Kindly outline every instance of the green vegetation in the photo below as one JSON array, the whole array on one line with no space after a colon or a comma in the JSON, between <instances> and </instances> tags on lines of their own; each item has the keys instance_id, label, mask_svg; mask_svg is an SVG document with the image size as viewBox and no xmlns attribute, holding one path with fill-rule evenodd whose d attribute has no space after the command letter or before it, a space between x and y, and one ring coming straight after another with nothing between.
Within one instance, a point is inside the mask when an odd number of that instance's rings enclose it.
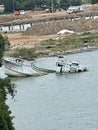
<instances>
[{"instance_id":1,"label":"green vegetation","mask_svg":"<svg viewBox=\"0 0 98 130\"><path fill-rule=\"evenodd\" d=\"M19 57L19 56L23 58L30 59L31 59L44 56L55 55L60 52L62 53L68 51L79 49L93 47L98 47L98 33L83 33L85 34L77 35L76 34L63 37L62 36L58 36L58 39L54 40L52 39L45 41L44 41L39 44L35 44L37 45L33 48L28 49L24 48L20 49L17 48L14 52L15 53L11 53L9 52L5 54L7 55L14 56Z\"/></svg>"},{"instance_id":2,"label":"green vegetation","mask_svg":"<svg viewBox=\"0 0 98 130\"><path fill-rule=\"evenodd\" d=\"M24 59L30 59L38 57L37 56L35 52L35 48L25 49L27 48L20 48L22 49L17 48L14 50L15 51L10 53L9 51L5 52L5 56L6 55L17 57L22 57Z\"/></svg>"},{"instance_id":3,"label":"green vegetation","mask_svg":"<svg viewBox=\"0 0 98 130\"><path fill-rule=\"evenodd\" d=\"M4 79L0 79L0 130L15 130L13 126L13 125L12 121L13 117L9 115L11 115L11 111L10 111L8 106L7 106L5 102L6 102L7 97L7 93L11 94L12 97L14 97L14 91L15 93L14 88L14 84L11 84L11 83L10 79L6 79L8 78Z\"/></svg>"},{"instance_id":4,"label":"green vegetation","mask_svg":"<svg viewBox=\"0 0 98 130\"><path fill-rule=\"evenodd\" d=\"M2 63L1 59L3 55L5 50L7 50L10 45L9 41L8 41L7 37L6 37L1 34L0 35L0 67Z\"/></svg>"},{"instance_id":5,"label":"green vegetation","mask_svg":"<svg viewBox=\"0 0 98 130\"><path fill-rule=\"evenodd\" d=\"M54 11L56 9L64 8L63 9L69 8L68 7L71 5L79 5L84 4L91 3L93 4L98 3L98 0L1 0L0 3L0 4L4 4L5 6L5 12L13 12L15 10L33 10L37 9L41 10L46 8L44 7L49 8L51 9L53 4Z\"/></svg>"},{"instance_id":6,"label":"green vegetation","mask_svg":"<svg viewBox=\"0 0 98 130\"><path fill-rule=\"evenodd\" d=\"M43 55L48 55L49 53L54 54L58 53L59 52L65 52L71 50L80 49L86 47L94 47L98 46L98 33L91 34L91 33L86 34L85 32L85 34L77 35L73 34L75 35L66 36L63 38L61 37L57 39L59 40L51 40L45 41L38 46L36 46L35 53L36 51L38 56L39 55L41 54L41 51ZM38 53L39 51L39 54Z\"/></svg>"},{"instance_id":7,"label":"green vegetation","mask_svg":"<svg viewBox=\"0 0 98 130\"><path fill-rule=\"evenodd\" d=\"M9 109L8 105L6 105L7 94L9 93L12 97L13 98L15 94L15 90L14 89L15 85L11 83L10 79L7 78L3 79L0 78L0 130L15 130L13 126L12 120L13 118L11 115L11 111ZM6 48L6 45L10 44L9 43L7 38L0 34L0 65L1 63L1 59L3 55Z\"/></svg>"}]
</instances>

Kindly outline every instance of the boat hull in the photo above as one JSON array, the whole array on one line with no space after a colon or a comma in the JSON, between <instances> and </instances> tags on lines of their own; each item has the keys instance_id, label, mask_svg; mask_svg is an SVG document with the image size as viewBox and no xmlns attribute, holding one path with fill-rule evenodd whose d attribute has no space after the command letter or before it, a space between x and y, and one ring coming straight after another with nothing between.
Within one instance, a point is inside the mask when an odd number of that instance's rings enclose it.
<instances>
[{"instance_id":1,"label":"boat hull","mask_svg":"<svg viewBox=\"0 0 98 130\"><path fill-rule=\"evenodd\" d=\"M62 67L57 67L56 69L56 73L77 73L87 71L87 68L83 66L74 68L70 68L70 66L68 67L64 66L61 68Z\"/></svg>"},{"instance_id":2,"label":"boat hull","mask_svg":"<svg viewBox=\"0 0 98 130\"><path fill-rule=\"evenodd\" d=\"M40 71L36 70L35 71L31 65L31 62L25 60L14 58L8 57L7 59L6 57L3 59L4 63L4 70L6 75L11 76L35 76L45 74L45 72Z\"/></svg>"},{"instance_id":3,"label":"boat hull","mask_svg":"<svg viewBox=\"0 0 98 130\"><path fill-rule=\"evenodd\" d=\"M84 66L80 64L79 63L79 62L66 61L63 59L58 59L56 63L56 73L69 73L82 72L87 71L87 68Z\"/></svg>"},{"instance_id":4,"label":"boat hull","mask_svg":"<svg viewBox=\"0 0 98 130\"><path fill-rule=\"evenodd\" d=\"M7 68L5 68L5 74L9 76L26 76L26 74L20 73Z\"/></svg>"}]
</instances>

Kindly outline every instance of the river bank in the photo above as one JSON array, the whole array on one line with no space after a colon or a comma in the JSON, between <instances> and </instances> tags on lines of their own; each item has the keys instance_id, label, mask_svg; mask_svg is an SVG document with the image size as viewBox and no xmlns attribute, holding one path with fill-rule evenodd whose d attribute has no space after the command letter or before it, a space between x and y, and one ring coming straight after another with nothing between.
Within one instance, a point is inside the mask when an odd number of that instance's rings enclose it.
<instances>
[{"instance_id":1,"label":"river bank","mask_svg":"<svg viewBox=\"0 0 98 130\"><path fill-rule=\"evenodd\" d=\"M98 19L83 19L65 20L67 19L60 20L62 19L57 20L53 20L49 22L49 20L48 20L45 22L40 22L40 20L46 18L50 17L54 18L54 14L52 13L39 13L33 14L29 13L27 18L25 15L21 16L14 17L14 21L18 22L17 21L18 18L24 18L22 19L29 18L27 19L32 18L33 20L37 18L39 19L39 22L35 24L33 22L33 26L32 27L28 27L25 31L21 32L15 31L14 33L13 31L9 32L4 32L3 35L5 35L8 39L10 43L10 50L4 54L16 56L22 56L20 57L31 59L33 56L33 58L47 56L51 56L61 54L68 54L77 53L85 51L91 51L91 49L98 47L98 32L94 32L92 31L98 28ZM74 17L77 15L80 15L80 13L75 14L71 14L69 15L65 13L65 11L61 12L56 12L55 15L56 18L62 17L66 15ZM58 35L57 32L63 29L66 29L71 30L75 32L73 35L69 34ZM85 13L84 11L83 14ZM4 17L7 18L9 17ZM80 34L77 33L79 32Z\"/></svg>"},{"instance_id":2,"label":"river bank","mask_svg":"<svg viewBox=\"0 0 98 130\"><path fill-rule=\"evenodd\" d=\"M98 47L86 47L84 48L76 49L63 52L59 53L61 52L57 52L57 56L59 54L64 55L77 54L78 53L89 52L93 51L98 50Z\"/></svg>"},{"instance_id":3,"label":"river bank","mask_svg":"<svg viewBox=\"0 0 98 130\"><path fill-rule=\"evenodd\" d=\"M18 56L20 56L27 59L37 58L42 57L53 56L62 55L66 55L76 53L80 53L88 51L92 51L98 49L98 32L94 32L94 33L89 32L89 33L78 34L77 36L77 34L69 35L69 34L61 36L62 37L58 37L58 39L54 37L54 39L53 40L51 36L51 39L46 39L42 41L41 40L39 44L38 42L34 44L35 43L30 44L28 40L28 42L27 46L23 45L25 46L20 46L20 44L15 48L11 46L10 50L5 52L5 55L14 56L20 57ZM27 47L28 46L30 47Z\"/></svg>"}]
</instances>

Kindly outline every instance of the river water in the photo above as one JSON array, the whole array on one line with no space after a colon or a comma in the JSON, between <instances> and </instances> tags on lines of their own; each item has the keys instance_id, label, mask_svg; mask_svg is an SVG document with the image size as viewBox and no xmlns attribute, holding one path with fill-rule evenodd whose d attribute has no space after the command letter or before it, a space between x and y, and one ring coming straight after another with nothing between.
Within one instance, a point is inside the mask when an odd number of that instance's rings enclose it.
<instances>
[{"instance_id":1,"label":"river water","mask_svg":"<svg viewBox=\"0 0 98 130\"><path fill-rule=\"evenodd\" d=\"M17 85L16 89L17 93L15 97L15 101L10 99L12 98L8 96L8 100L7 102L11 109L12 113L15 117L13 121L15 126L16 130L98 130L98 51L94 51L90 52L87 52L78 54L68 55L66 58L71 60L80 61L80 63L84 65L88 68L88 72L68 74L59 74L51 73L46 75L35 77L15 78L11 78L12 82L13 82ZM35 62L39 65L42 66L54 67L55 63L56 57L52 57L50 58L45 58L39 59Z\"/></svg>"}]
</instances>

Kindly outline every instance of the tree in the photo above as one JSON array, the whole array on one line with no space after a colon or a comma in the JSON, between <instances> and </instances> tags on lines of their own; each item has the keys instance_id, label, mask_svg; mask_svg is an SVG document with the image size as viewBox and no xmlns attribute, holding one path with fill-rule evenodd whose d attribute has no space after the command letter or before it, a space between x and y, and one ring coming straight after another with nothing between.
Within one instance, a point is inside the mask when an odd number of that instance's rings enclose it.
<instances>
[{"instance_id":1,"label":"tree","mask_svg":"<svg viewBox=\"0 0 98 130\"><path fill-rule=\"evenodd\" d=\"M1 60L3 56L4 52L5 51L7 46L10 46L10 44L7 37L2 35L1 33L0 35L0 67L2 64L2 60Z\"/></svg>"},{"instance_id":2,"label":"tree","mask_svg":"<svg viewBox=\"0 0 98 130\"><path fill-rule=\"evenodd\" d=\"M82 0L70 0L71 3L70 4L74 6L81 5L82 4Z\"/></svg>"},{"instance_id":3,"label":"tree","mask_svg":"<svg viewBox=\"0 0 98 130\"><path fill-rule=\"evenodd\" d=\"M13 0L0 0L2 1L2 5L3 3L5 7L5 12L12 12L13 10Z\"/></svg>"},{"instance_id":4,"label":"tree","mask_svg":"<svg viewBox=\"0 0 98 130\"><path fill-rule=\"evenodd\" d=\"M54 8L58 8L56 7L61 8L67 8L71 5L79 5L83 3L88 3L92 1L92 3L97 3L98 0L1 0L1 3L5 5L5 11L8 12L13 12L13 3L14 1L14 6L15 10L22 10L20 9L29 10L34 10L37 6L38 8L45 5L46 5L46 6L51 8L51 7L53 3Z\"/></svg>"},{"instance_id":5,"label":"tree","mask_svg":"<svg viewBox=\"0 0 98 130\"><path fill-rule=\"evenodd\" d=\"M15 2L15 6L16 8L14 9L19 10L23 10L21 9L26 10L32 10L35 6L35 1L33 0L28 0L30 1L26 0L22 1L24 0L18 0L16 1Z\"/></svg>"},{"instance_id":6,"label":"tree","mask_svg":"<svg viewBox=\"0 0 98 130\"><path fill-rule=\"evenodd\" d=\"M10 93L13 98L15 93L14 88L14 84L11 84L11 83L10 79L6 78L7 79L0 79L0 130L15 130L15 127L14 129L12 121L13 117L11 115L10 117L11 111L10 112L9 108L6 104L5 102L6 102L7 97L7 93Z\"/></svg>"},{"instance_id":7,"label":"tree","mask_svg":"<svg viewBox=\"0 0 98 130\"><path fill-rule=\"evenodd\" d=\"M70 0L61 0L60 5L62 8L68 8L70 5Z\"/></svg>"},{"instance_id":8,"label":"tree","mask_svg":"<svg viewBox=\"0 0 98 130\"><path fill-rule=\"evenodd\" d=\"M91 0L82 0L82 4L84 4L91 3Z\"/></svg>"},{"instance_id":9,"label":"tree","mask_svg":"<svg viewBox=\"0 0 98 130\"><path fill-rule=\"evenodd\" d=\"M7 94L9 93L12 97L13 98L15 94L16 91L14 90L15 86L15 85L11 83L11 80L7 78L3 79L0 78L0 130L15 130L13 126L13 125L12 121L13 117L9 115L11 115L11 111L10 111L8 106L6 104ZM0 63L1 65L1 60L4 53L5 48L8 43L9 45L9 42L7 38L0 34Z\"/></svg>"},{"instance_id":10,"label":"tree","mask_svg":"<svg viewBox=\"0 0 98 130\"><path fill-rule=\"evenodd\" d=\"M98 0L91 0L91 4L95 4L98 3Z\"/></svg>"}]
</instances>

